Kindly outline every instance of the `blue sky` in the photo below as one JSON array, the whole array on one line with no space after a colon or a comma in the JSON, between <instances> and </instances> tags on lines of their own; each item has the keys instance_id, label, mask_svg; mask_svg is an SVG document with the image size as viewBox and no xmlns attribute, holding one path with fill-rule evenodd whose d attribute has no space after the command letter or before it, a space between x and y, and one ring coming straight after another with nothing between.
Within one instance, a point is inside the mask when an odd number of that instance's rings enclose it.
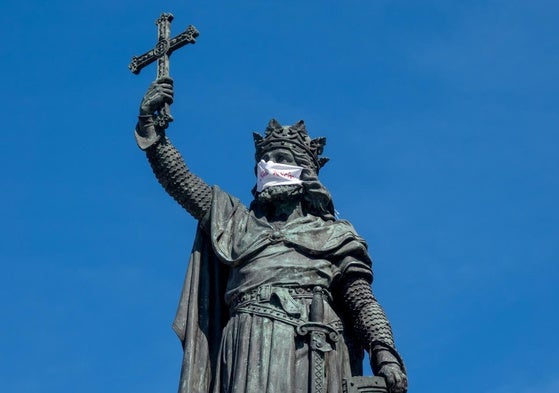
<instances>
[{"instance_id":1,"label":"blue sky","mask_svg":"<svg viewBox=\"0 0 559 393\"><path fill-rule=\"evenodd\" d=\"M211 184L217 184L248 203L254 182L252 131L262 131L271 117L288 124L304 118L311 135L328 137L325 153L331 160L321 173L342 218L350 220L369 244L375 265L375 292L388 313L400 349L408 365L411 392L554 393L559 391L558 299L559 217L559 112L559 6L554 1L287 1L275 2L253 1L27 1L3 0L0 18L3 137L0 149L3 185L0 195L2 268L0 279L0 391L13 393L167 392L176 390L182 349L170 328L196 223L157 184L142 153L136 148L132 132L140 98L156 73L153 65L135 77L127 69L131 56L143 53L155 43L154 19L163 11L174 13L173 34L194 23L201 33L197 44L177 51L170 60L176 92L170 135L192 170Z\"/></svg>"}]
</instances>

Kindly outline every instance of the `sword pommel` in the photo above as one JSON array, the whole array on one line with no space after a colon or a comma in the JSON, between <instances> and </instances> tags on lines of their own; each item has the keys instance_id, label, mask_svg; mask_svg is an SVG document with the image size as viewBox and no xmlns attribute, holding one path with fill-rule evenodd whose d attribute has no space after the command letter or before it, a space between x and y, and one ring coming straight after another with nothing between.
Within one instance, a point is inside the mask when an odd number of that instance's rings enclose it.
<instances>
[{"instance_id":1,"label":"sword pommel","mask_svg":"<svg viewBox=\"0 0 559 393\"><path fill-rule=\"evenodd\" d=\"M313 296L312 301L310 306L310 310L309 321L312 322L318 322L322 323L324 318L324 311L323 290L321 286L317 286L313 288Z\"/></svg>"}]
</instances>

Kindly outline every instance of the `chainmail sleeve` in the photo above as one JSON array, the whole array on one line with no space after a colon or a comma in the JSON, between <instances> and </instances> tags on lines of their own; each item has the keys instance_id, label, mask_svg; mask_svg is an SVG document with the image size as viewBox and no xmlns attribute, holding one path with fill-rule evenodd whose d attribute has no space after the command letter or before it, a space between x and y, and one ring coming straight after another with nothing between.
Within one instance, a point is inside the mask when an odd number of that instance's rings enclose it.
<instances>
[{"instance_id":1,"label":"chainmail sleeve","mask_svg":"<svg viewBox=\"0 0 559 393\"><path fill-rule=\"evenodd\" d=\"M353 324L353 329L362 347L368 350L370 355L373 372L377 375L380 368L387 363L397 363L404 372L405 370L403 362L395 347L392 331L391 327L382 308L374 296L369 281L357 275L346 278L342 289L345 305Z\"/></svg>"},{"instance_id":2,"label":"chainmail sleeve","mask_svg":"<svg viewBox=\"0 0 559 393\"><path fill-rule=\"evenodd\" d=\"M148 160L157 179L169 195L173 197L179 204L197 220L201 220L210 209L212 198L212 188L200 178L191 172L186 165L181 155L178 151L172 144L167 137L163 136L157 142L145 149Z\"/></svg>"}]
</instances>

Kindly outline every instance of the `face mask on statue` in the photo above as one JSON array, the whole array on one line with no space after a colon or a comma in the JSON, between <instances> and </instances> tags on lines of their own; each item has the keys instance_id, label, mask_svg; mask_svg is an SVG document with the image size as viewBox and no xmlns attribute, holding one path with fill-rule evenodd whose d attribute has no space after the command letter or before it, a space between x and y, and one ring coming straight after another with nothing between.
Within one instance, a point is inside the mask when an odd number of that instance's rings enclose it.
<instances>
[{"instance_id":1,"label":"face mask on statue","mask_svg":"<svg viewBox=\"0 0 559 393\"><path fill-rule=\"evenodd\" d=\"M257 164L257 191L260 192L266 188L269 187L281 185L293 185L302 184L300 178L303 168L298 166L276 163L272 161L265 162L263 159Z\"/></svg>"}]
</instances>

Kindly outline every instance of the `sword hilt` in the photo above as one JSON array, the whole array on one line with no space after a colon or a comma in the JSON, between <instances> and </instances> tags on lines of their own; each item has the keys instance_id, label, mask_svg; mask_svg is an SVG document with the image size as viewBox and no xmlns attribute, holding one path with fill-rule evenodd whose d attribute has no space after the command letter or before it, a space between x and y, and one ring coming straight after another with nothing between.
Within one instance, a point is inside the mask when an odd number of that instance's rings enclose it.
<instances>
[{"instance_id":1,"label":"sword hilt","mask_svg":"<svg viewBox=\"0 0 559 393\"><path fill-rule=\"evenodd\" d=\"M326 343L326 338L333 343L337 342L339 339L339 332L334 327L324 323L324 289L318 286L313 289L313 296L310 307L309 314L309 321L301 324L297 326L296 331L299 335L303 336L309 334L311 337L311 346L315 347L316 338L320 336L320 340L323 345L312 349L315 349L324 352L332 350L332 347Z\"/></svg>"},{"instance_id":2,"label":"sword hilt","mask_svg":"<svg viewBox=\"0 0 559 393\"><path fill-rule=\"evenodd\" d=\"M310 366L309 374L311 375L309 382L310 393L326 393L325 374L325 366L324 353L332 351L333 347L327 342L326 338L329 326L324 324L324 310L323 289L319 286L313 287L313 295L309 312L309 322L305 324L298 326L298 332L302 334L305 330L309 332Z\"/></svg>"},{"instance_id":3,"label":"sword hilt","mask_svg":"<svg viewBox=\"0 0 559 393\"><path fill-rule=\"evenodd\" d=\"M309 322L323 322L324 318L324 309L323 292L323 288L319 286L313 287L313 296L310 307Z\"/></svg>"}]
</instances>

